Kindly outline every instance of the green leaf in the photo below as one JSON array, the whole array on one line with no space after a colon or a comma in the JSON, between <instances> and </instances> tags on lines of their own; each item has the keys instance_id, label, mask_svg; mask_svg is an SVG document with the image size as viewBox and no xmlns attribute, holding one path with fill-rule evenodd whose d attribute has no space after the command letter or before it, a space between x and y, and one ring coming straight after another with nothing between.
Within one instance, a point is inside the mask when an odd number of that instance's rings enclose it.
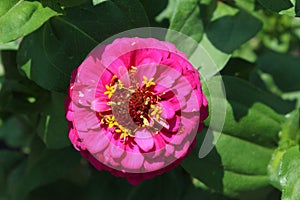
<instances>
[{"instance_id":1,"label":"green leaf","mask_svg":"<svg viewBox=\"0 0 300 200\"><path fill-rule=\"evenodd\" d=\"M16 61L16 57L17 51L6 50L1 52L1 54L5 72L5 77L2 88L0 92L0 110L4 112L9 112L19 114L23 113L25 114L29 114L32 122L34 117L30 114L36 114L39 110L40 106L44 105L44 97L45 91L29 80L24 76L22 76L17 67Z\"/></svg>"},{"instance_id":2,"label":"green leaf","mask_svg":"<svg viewBox=\"0 0 300 200\"><path fill-rule=\"evenodd\" d=\"M59 180L55 182L38 188L34 190L27 196L26 200L42 200L40 199L47 200L63 200L67 199L78 200L83 199L83 194L87 193L82 188L77 185L68 182L63 180Z\"/></svg>"},{"instance_id":3,"label":"green leaf","mask_svg":"<svg viewBox=\"0 0 300 200\"><path fill-rule=\"evenodd\" d=\"M297 145L285 150L280 150L276 151L271 162L269 167L272 184L278 187L282 190L282 200L298 199L299 195L300 195L299 190L300 192L300 176L299 178L300 170L300 156L299 145Z\"/></svg>"},{"instance_id":4,"label":"green leaf","mask_svg":"<svg viewBox=\"0 0 300 200\"><path fill-rule=\"evenodd\" d=\"M15 41L14 41L6 43L0 43L0 48L1 52L3 50L17 50L19 47L19 43L21 43L17 40Z\"/></svg>"},{"instance_id":5,"label":"green leaf","mask_svg":"<svg viewBox=\"0 0 300 200\"><path fill-rule=\"evenodd\" d=\"M223 129L224 133L262 145L272 148L276 147L278 139L278 134L281 129L281 125L285 120L284 115L292 110L293 110L294 104L283 100L276 96L265 92L259 89L245 81L234 77L224 76L223 77L224 86L226 91L227 105L226 115L215 110L216 115L226 117L225 123ZM218 79L213 78L207 82L211 82ZM206 125L210 124L210 120L206 120ZM215 128L212 123L212 128Z\"/></svg>"},{"instance_id":6,"label":"green leaf","mask_svg":"<svg viewBox=\"0 0 300 200\"><path fill-rule=\"evenodd\" d=\"M230 59L226 66L222 71L221 73L224 75L228 75L233 76L244 79L245 80L249 80L250 75L255 66L253 63L248 62L245 60L238 58L233 58L231 59Z\"/></svg>"},{"instance_id":7,"label":"green leaf","mask_svg":"<svg viewBox=\"0 0 300 200\"><path fill-rule=\"evenodd\" d=\"M224 52L229 54L233 52L234 50L238 48L244 43L253 37L262 27L261 21L246 12L241 10L236 15L232 16L225 16L218 19L212 22L208 28L207 35L210 40L215 47Z\"/></svg>"},{"instance_id":8,"label":"green leaf","mask_svg":"<svg viewBox=\"0 0 300 200\"><path fill-rule=\"evenodd\" d=\"M11 171L15 166L23 157L19 152L15 152L6 150L0 150L0 199L8 199L7 188L7 178Z\"/></svg>"},{"instance_id":9,"label":"green leaf","mask_svg":"<svg viewBox=\"0 0 300 200\"><path fill-rule=\"evenodd\" d=\"M296 91L300 90L300 80L299 78L300 70L299 66L300 58L287 54L282 54L270 52L259 57L258 61L257 70L260 70L262 73L271 75L275 85L276 85L281 92L289 92ZM252 81L253 83L257 82L257 80L253 79Z\"/></svg>"},{"instance_id":10,"label":"green leaf","mask_svg":"<svg viewBox=\"0 0 300 200\"><path fill-rule=\"evenodd\" d=\"M8 191L11 196L11 200L20 200L25 198L29 192L33 190L38 187L51 183L59 179L67 176L69 171L71 171L76 165L79 162L77 154L74 149L48 150L44 148L40 141L36 140L34 145L32 146L30 156L11 173L8 180Z\"/></svg>"},{"instance_id":11,"label":"green leaf","mask_svg":"<svg viewBox=\"0 0 300 200\"><path fill-rule=\"evenodd\" d=\"M250 81L254 84L263 89L280 96L285 99L292 100L297 102L297 107L300 107L300 92L299 94L300 86L300 82L298 74L300 73L299 65L300 59L297 57L287 54L283 54L268 52L259 57L258 62L257 68L253 72L250 77Z\"/></svg>"},{"instance_id":12,"label":"green leaf","mask_svg":"<svg viewBox=\"0 0 300 200\"><path fill-rule=\"evenodd\" d=\"M186 172L179 167L178 167L173 170L169 172L156 177L152 179L146 180L137 186L132 190L131 191L126 199L127 200L137 200L141 199L150 200L175 199L173 200L179 199L177 200L182 199L187 189L191 184L190 180L188 176L186 176Z\"/></svg>"},{"instance_id":13,"label":"green leaf","mask_svg":"<svg viewBox=\"0 0 300 200\"><path fill-rule=\"evenodd\" d=\"M205 75L206 79L212 76L224 68L226 64L229 60L231 56L230 54L224 53L214 47L207 37L207 36L208 35L204 34L203 38L198 46L191 55L189 59L192 64L196 67L198 67L201 74Z\"/></svg>"},{"instance_id":14,"label":"green leaf","mask_svg":"<svg viewBox=\"0 0 300 200\"><path fill-rule=\"evenodd\" d=\"M40 26L50 18L59 14L49 8L45 8L37 1L33 2L21 0L2 0L0 4L0 42L4 43L15 40L28 34L39 28Z\"/></svg>"},{"instance_id":15,"label":"green leaf","mask_svg":"<svg viewBox=\"0 0 300 200\"><path fill-rule=\"evenodd\" d=\"M280 139L279 144L279 146L273 154L272 159L270 162L268 170L269 170L269 174L271 183L276 187L280 189L282 189L283 183L284 183L289 180L284 180L284 182L282 182L281 176L282 172L281 171L282 169L283 159L286 153L299 144L300 138L300 110L296 110L286 115L286 120L284 124L282 126L282 130L279 135Z\"/></svg>"},{"instance_id":16,"label":"green leaf","mask_svg":"<svg viewBox=\"0 0 300 200\"><path fill-rule=\"evenodd\" d=\"M88 0L56 0L60 5L66 7L70 7L77 6L86 2Z\"/></svg>"},{"instance_id":17,"label":"green leaf","mask_svg":"<svg viewBox=\"0 0 300 200\"><path fill-rule=\"evenodd\" d=\"M175 10L173 11L173 15L170 21L170 25L169 29L174 31L168 31L166 38L166 40L171 42L175 44L179 50L184 51L189 57L197 47L196 43L193 41L200 42L203 36L203 23L200 14L200 6L198 0L179 0L177 2ZM190 38L186 38L177 33L178 32L186 35ZM194 40L189 39L192 38Z\"/></svg>"},{"instance_id":18,"label":"green leaf","mask_svg":"<svg viewBox=\"0 0 300 200\"><path fill-rule=\"evenodd\" d=\"M106 2L95 6L87 5L83 7L76 7L65 10L66 14L65 16L53 18L41 28L32 34L24 38L21 44L18 54L18 65L27 75L31 79L43 88L54 91L65 92L68 87L72 70L79 66L88 53L99 43L112 35L128 29L147 25L147 18L140 3L137 2L129 4L123 3Z\"/></svg>"},{"instance_id":19,"label":"green leaf","mask_svg":"<svg viewBox=\"0 0 300 200\"><path fill-rule=\"evenodd\" d=\"M300 156L299 145L297 145L288 150L284 155L282 159L282 163L280 173L280 178L282 186L282 200L286 200L295 199L299 198L300 194L300 176L299 178L300 170Z\"/></svg>"},{"instance_id":20,"label":"green leaf","mask_svg":"<svg viewBox=\"0 0 300 200\"><path fill-rule=\"evenodd\" d=\"M205 123L213 133L214 139L211 145L215 145L215 147L205 158L199 158L199 149L208 145L203 143L202 137L206 138L203 132L198 135L197 142L197 146L192 154L185 159L182 166L193 176L200 180L207 187L212 190L224 193L228 196L241 199L265 199L271 189L269 185L268 166L274 150L277 146L279 141L278 135L285 120L284 114L288 113L293 109L293 105L275 96L258 89L244 80L233 77L223 76L223 80L227 98L227 109L226 113L222 113L210 107L210 112L220 117L225 117L225 123L221 133L213 130L219 126L208 119ZM213 77L207 81L207 85L217 80L217 78ZM222 99L209 99L211 106L213 101L221 101ZM211 132L206 133L211 135ZM209 142L205 139L204 142Z\"/></svg>"},{"instance_id":21,"label":"green leaf","mask_svg":"<svg viewBox=\"0 0 300 200\"><path fill-rule=\"evenodd\" d=\"M168 0L151 0L153 1L145 0L140 0L140 1L144 8L146 12L149 19L150 25L152 27L163 27L167 28L169 25L169 24L168 20L164 20L165 17L163 15L162 18L157 17L166 9L167 3L168 5ZM170 2L169 0L170 5L172 3L176 3L172 0ZM170 19L172 17L170 17L166 19Z\"/></svg>"},{"instance_id":22,"label":"green leaf","mask_svg":"<svg viewBox=\"0 0 300 200\"><path fill-rule=\"evenodd\" d=\"M0 139L4 140L7 145L11 147L21 147L28 146L33 136L33 131L34 131L30 120L27 116L23 115L15 115L11 117L5 120L4 120L2 125L0 125Z\"/></svg>"},{"instance_id":23,"label":"green leaf","mask_svg":"<svg viewBox=\"0 0 300 200\"><path fill-rule=\"evenodd\" d=\"M273 1L267 0L258 0L259 3L266 8L272 10L270 11L279 12L283 10L286 10L294 6L293 5L290 1L291 0L271 0Z\"/></svg>"},{"instance_id":24,"label":"green leaf","mask_svg":"<svg viewBox=\"0 0 300 200\"><path fill-rule=\"evenodd\" d=\"M297 17L300 17L300 0L296 0L295 7L295 12Z\"/></svg>"},{"instance_id":25,"label":"green leaf","mask_svg":"<svg viewBox=\"0 0 300 200\"><path fill-rule=\"evenodd\" d=\"M93 5L95 6L101 3L108 1L111 1L109 0L93 0Z\"/></svg>"},{"instance_id":26,"label":"green leaf","mask_svg":"<svg viewBox=\"0 0 300 200\"><path fill-rule=\"evenodd\" d=\"M224 193L227 196L245 200L245 197L252 198L262 198L262 196L266 196L269 190L267 186L269 181L267 174L267 166L272 154L272 150L263 147L222 133L215 145L215 147L206 157L199 159L198 154L201 144L201 133L197 138L197 145L193 153L186 158L185 159L182 165L192 176L197 178L211 190ZM251 195L247 192L251 190Z\"/></svg>"},{"instance_id":27,"label":"green leaf","mask_svg":"<svg viewBox=\"0 0 300 200\"><path fill-rule=\"evenodd\" d=\"M200 5L199 5L197 0L190 0L186 1L182 0L179 0L176 5L176 8L174 12L173 11L173 16L170 22L170 29L173 30L180 32L187 35L191 37L199 43L201 39L203 34L203 26L202 21L200 17ZM171 36L169 35L169 37L173 37Z\"/></svg>"},{"instance_id":28,"label":"green leaf","mask_svg":"<svg viewBox=\"0 0 300 200\"><path fill-rule=\"evenodd\" d=\"M47 105L42 112L41 112L37 130L39 135L49 149L57 149L65 147L69 145L70 145L70 143L68 137L68 128L67 121L65 115L64 101L66 97L64 94L63 94L52 92L49 100L47 104Z\"/></svg>"},{"instance_id":29,"label":"green leaf","mask_svg":"<svg viewBox=\"0 0 300 200\"><path fill-rule=\"evenodd\" d=\"M191 185L186 192L184 196L183 200L197 200L201 199L210 200L231 200L231 198L227 198L224 196L220 194L211 192L210 191L206 191L199 188L197 188L192 185Z\"/></svg>"}]
</instances>

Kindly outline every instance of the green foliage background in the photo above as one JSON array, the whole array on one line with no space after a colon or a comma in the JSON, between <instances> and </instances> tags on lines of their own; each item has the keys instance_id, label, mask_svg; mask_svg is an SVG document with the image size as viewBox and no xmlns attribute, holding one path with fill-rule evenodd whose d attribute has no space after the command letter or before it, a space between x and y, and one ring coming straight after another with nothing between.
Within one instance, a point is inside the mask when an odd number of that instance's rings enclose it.
<instances>
[{"instance_id":1,"label":"green foliage background","mask_svg":"<svg viewBox=\"0 0 300 200\"><path fill-rule=\"evenodd\" d=\"M300 153L299 149L300 127L300 25L300 0L131 0L0 0L0 48L1 52L0 79L0 200L105 199L149 200L172 199L182 200L211 199L278 199L295 200L300 199ZM181 166L165 174L146 181L136 187L132 186L122 179L116 178L108 173L95 171L73 148L69 142L63 104L72 70L77 67L94 47L105 39L120 32L134 28L147 26L168 28L185 34L191 37L203 46L216 64L223 79L227 98L227 108L225 124L218 142L214 141L215 147L205 158L199 159L198 154L205 132L198 134L197 146L191 155L186 158ZM213 82L216 78L210 78L207 83ZM169 41L175 40L167 35ZM209 64L203 59L203 65Z\"/></svg>"}]
</instances>

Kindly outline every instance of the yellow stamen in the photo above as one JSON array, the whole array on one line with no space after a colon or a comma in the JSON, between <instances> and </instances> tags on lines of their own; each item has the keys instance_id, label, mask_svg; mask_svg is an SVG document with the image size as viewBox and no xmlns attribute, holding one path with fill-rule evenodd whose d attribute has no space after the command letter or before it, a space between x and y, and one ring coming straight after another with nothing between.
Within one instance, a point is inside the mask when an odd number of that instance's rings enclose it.
<instances>
[{"instance_id":1,"label":"yellow stamen","mask_svg":"<svg viewBox=\"0 0 300 200\"><path fill-rule=\"evenodd\" d=\"M154 80L153 82L154 78L150 78L148 81L148 78L145 76L143 76L143 80L142 83L146 85L146 88L150 87L155 85L155 83Z\"/></svg>"},{"instance_id":2,"label":"yellow stamen","mask_svg":"<svg viewBox=\"0 0 300 200\"><path fill-rule=\"evenodd\" d=\"M160 115L162 112L161 108L154 105L151 105L152 112L150 114L151 116L155 116L155 117L157 121L160 117Z\"/></svg>"},{"instance_id":3,"label":"yellow stamen","mask_svg":"<svg viewBox=\"0 0 300 200\"><path fill-rule=\"evenodd\" d=\"M112 86L105 85L107 91L106 91L103 93L108 95L108 98L111 98L113 94L116 90L116 89L114 85Z\"/></svg>"},{"instance_id":4,"label":"yellow stamen","mask_svg":"<svg viewBox=\"0 0 300 200\"><path fill-rule=\"evenodd\" d=\"M124 85L122 81L120 80L118 80L118 87L119 89L123 89L124 87Z\"/></svg>"},{"instance_id":5,"label":"yellow stamen","mask_svg":"<svg viewBox=\"0 0 300 200\"><path fill-rule=\"evenodd\" d=\"M147 119L143 116L142 115L139 117L143 119L143 125L145 126L149 126L150 124L148 120L149 119Z\"/></svg>"}]
</instances>

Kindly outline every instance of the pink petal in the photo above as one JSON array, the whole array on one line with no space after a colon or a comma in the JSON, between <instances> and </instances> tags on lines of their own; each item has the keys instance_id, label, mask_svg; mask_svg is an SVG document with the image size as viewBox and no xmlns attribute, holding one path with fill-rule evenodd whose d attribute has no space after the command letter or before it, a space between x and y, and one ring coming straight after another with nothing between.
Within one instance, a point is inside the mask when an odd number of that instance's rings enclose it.
<instances>
[{"instance_id":1,"label":"pink petal","mask_svg":"<svg viewBox=\"0 0 300 200\"><path fill-rule=\"evenodd\" d=\"M114 158L119 158L123 155L124 151L124 144L119 140L118 139L118 143L117 145L112 143L110 143L109 151L110 155Z\"/></svg>"},{"instance_id":2,"label":"pink petal","mask_svg":"<svg viewBox=\"0 0 300 200\"><path fill-rule=\"evenodd\" d=\"M186 156L187 153L190 145L191 144L188 140L186 143L185 142L183 146L182 144L179 148L177 147L175 151L174 156L178 159L183 157Z\"/></svg>"},{"instance_id":3,"label":"pink petal","mask_svg":"<svg viewBox=\"0 0 300 200\"><path fill-rule=\"evenodd\" d=\"M157 64L153 63L149 63L151 64L143 65L138 67L136 75L136 78L138 81L141 88L144 84L142 83L144 79L143 78L145 75L148 79L154 78L154 82L156 82L155 78L154 76L156 72L156 68Z\"/></svg>"},{"instance_id":4,"label":"pink petal","mask_svg":"<svg viewBox=\"0 0 300 200\"><path fill-rule=\"evenodd\" d=\"M149 172L157 170L162 168L163 167L164 167L165 162L161 161L151 161L153 162L146 160L145 159L144 165L145 169Z\"/></svg>"},{"instance_id":5,"label":"pink petal","mask_svg":"<svg viewBox=\"0 0 300 200\"><path fill-rule=\"evenodd\" d=\"M142 166L144 161L144 157L143 155L139 153L127 152L126 156L125 156L121 162L122 166L126 169L130 170L134 170L141 169Z\"/></svg>"},{"instance_id":6,"label":"pink petal","mask_svg":"<svg viewBox=\"0 0 300 200\"><path fill-rule=\"evenodd\" d=\"M147 152L153 148L154 144L154 140L152 134L146 129L140 129L135 132L135 137L134 139L137 144L143 151Z\"/></svg>"},{"instance_id":7,"label":"pink petal","mask_svg":"<svg viewBox=\"0 0 300 200\"><path fill-rule=\"evenodd\" d=\"M102 112L110 110L110 106L108 105L107 104L107 99L99 98L95 99L91 102L91 109L94 111L98 112Z\"/></svg>"},{"instance_id":8,"label":"pink petal","mask_svg":"<svg viewBox=\"0 0 300 200\"><path fill-rule=\"evenodd\" d=\"M87 131L93 129L99 128L100 126L100 122L98 118L97 117L95 112L85 108L79 108L74 105L73 110L74 108L73 117L73 123L75 128L79 131Z\"/></svg>"},{"instance_id":9,"label":"pink petal","mask_svg":"<svg viewBox=\"0 0 300 200\"><path fill-rule=\"evenodd\" d=\"M94 131L90 131L84 134L80 134L82 138L82 141L86 147L89 152L93 154L101 151L105 149L109 143L109 141L105 135L104 132L105 131L101 129L100 131L98 128L98 131L92 130Z\"/></svg>"},{"instance_id":10,"label":"pink petal","mask_svg":"<svg viewBox=\"0 0 300 200\"><path fill-rule=\"evenodd\" d=\"M166 145L165 150L166 148L165 156L167 157L173 154L175 149L173 145L167 144Z\"/></svg>"},{"instance_id":11,"label":"pink petal","mask_svg":"<svg viewBox=\"0 0 300 200\"><path fill-rule=\"evenodd\" d=\"M175 111L176 108L171 102L167 101L161 101L160 103L162 106L162 111L163 111L161 115L162 118L166 119L170 119L174 117L175 113L176 109Z\"/></svg>"}]
</instances>

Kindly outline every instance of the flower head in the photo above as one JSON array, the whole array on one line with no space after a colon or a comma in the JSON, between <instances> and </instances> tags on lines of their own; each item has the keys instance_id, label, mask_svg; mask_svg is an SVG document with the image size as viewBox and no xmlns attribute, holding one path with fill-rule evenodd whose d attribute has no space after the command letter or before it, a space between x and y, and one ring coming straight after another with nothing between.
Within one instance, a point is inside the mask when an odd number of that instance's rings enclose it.
<instances>
[{"instance_id":1,"label":"flower head","mask_svg":"<svg viewBox=\"0 0 300 200\"><path fill-rule=\"evenodd\" d=\"M69 122L69 137L75 148L99 170L107 170L117 176L126 178L131 184L136 184L143 180L165 172L178 165L193 147L196 134L202 129L203 121L208 116L207 101L201 89L201 85L198 73L188 61L185 55L176 49L174 45L151 38L122 38L116 40L111 44L98 47L93 50L84 61L73 73L68 96L66 100L67 112L67 118Z\"/></svg>"}]
</instances>

